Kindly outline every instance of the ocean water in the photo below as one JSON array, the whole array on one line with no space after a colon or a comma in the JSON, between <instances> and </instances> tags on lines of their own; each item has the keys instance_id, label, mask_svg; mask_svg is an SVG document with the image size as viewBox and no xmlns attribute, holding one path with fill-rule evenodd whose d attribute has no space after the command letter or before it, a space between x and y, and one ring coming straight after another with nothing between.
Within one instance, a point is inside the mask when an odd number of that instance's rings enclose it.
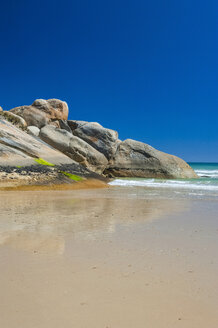
<instances>
[{"instance_id":1,"label":"ocean water","mask_svg":"<svg viewBox=\"0 0 218 328\"><path fill-rule=\"evenodd\" d=\"M149 195L164 195L168 197L175 197L176 195L186 197L195 197L199 198L212 197L212 198L217 197L218 200L218 163L188 163L194 169L197 174L199 178L197 179L171 179L137 178L119 178L112 181L110 185L114 186L127 187L139 187L143 189Z\"/></svg>"}]
</instances>

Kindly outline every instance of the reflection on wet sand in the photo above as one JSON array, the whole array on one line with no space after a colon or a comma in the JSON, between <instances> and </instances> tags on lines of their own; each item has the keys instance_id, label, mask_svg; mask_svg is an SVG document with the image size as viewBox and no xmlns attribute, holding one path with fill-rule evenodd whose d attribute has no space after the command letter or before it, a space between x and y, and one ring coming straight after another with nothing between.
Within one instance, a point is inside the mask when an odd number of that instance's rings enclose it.
<instances>
[{"instance_id":1,"label":"reflection on wet sand","mask_svg":"<svg viewBox=\"0 0 218 328\"><path fill-rule=\"evenodd\" d=\"M101 231L112 233L116 230L116 226L120 224L125 225L135 224L141 222L146 222L186 210L189 206L188 201L174 202L167 200L149 200L133 198L115 198L116 194L110 197L109 191L103 191L107 197L102 197L102 191L81 191L80 198L78 198L78 193L68 192L47 192L5 192L1 194L0 235L0 245L6 245L18 249L37 252L47 253L62 254L65 248L65 239L68 235L83 238L95 238L95 234Z\"/></svg>"},{"instance_id":2,"label":"reflection on wet sand","mask_svg":"<svg viewBox=\"0 0 218 328\"><path fill-rule=\"evenodd\" d=\"M3 245L12 247L17 250L24 250L36 253L38 252L52 254L50 253L59 254L63 254L65 246L65 242L63 238L53 235L37 233L33 232L21 231L13 231L9 232L0 232L0 246Z\"/></svg>"},{"instance_id":3,"label":"reflection on wet sand","mask_svg":"<svg viewBox=\"0 0 218 328\"><path fill-rule=\"evenodd\" d=\"M217 304L218 300L217 285L218 264L217 259L217 214L218 206L217 202L203 202L180 199L158 198L150 193L150 198L145 190L134 188L111 188L102 190L23 192L0 192L0 327L15 328L61 328L106 328L143 328L147 327L164 328L218 328Z\"/></svg>"}]
</instances>

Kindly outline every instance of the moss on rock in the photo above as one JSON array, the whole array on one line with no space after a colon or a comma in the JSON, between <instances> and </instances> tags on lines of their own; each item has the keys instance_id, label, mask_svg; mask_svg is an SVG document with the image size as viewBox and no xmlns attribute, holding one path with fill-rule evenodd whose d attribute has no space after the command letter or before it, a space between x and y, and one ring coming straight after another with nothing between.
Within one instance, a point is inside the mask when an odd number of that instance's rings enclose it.
<instances>
[{"instance_id":1,"label":"moss on rock","mask_svg":"<svg viewBox=\"0 0 218 328\"><path fill-rule=\"evenodd\" d=\"M45 160L41 158L37 158L33 159L36 160L34 161L41 165L51 166L55 166L55 164L53 164L49 162L48 162Z\"/></svg>"},{"instance_id":2,"label":"moss on rock","mask_svg":"<svg viewBox=\"0 0 218 328\"><path fill-rule=\"evenodd\" d=\"M60 172L72 180L76 181L80 181L85 180L81 177L70 173L64 171L60 171Z\"/></svg>"}]
</instances>

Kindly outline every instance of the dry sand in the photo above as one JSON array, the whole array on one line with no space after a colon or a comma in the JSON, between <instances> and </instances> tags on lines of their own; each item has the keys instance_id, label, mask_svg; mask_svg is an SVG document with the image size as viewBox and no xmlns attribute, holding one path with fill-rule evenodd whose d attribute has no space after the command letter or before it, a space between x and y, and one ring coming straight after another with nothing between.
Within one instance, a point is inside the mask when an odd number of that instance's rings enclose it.
<instances>
[{"instance_id":1,"label":"dry sand","mask_svg":"<svg viewBox=\"0 0 218 328\"><path fill-rule=\"evenodd\" d=\"M131 190L119 188L108 189L65 191L0 191L0 328L123 328L218 328L218 258L218 201L150 199L139 197Z\"/></svg>"}]
</instances>

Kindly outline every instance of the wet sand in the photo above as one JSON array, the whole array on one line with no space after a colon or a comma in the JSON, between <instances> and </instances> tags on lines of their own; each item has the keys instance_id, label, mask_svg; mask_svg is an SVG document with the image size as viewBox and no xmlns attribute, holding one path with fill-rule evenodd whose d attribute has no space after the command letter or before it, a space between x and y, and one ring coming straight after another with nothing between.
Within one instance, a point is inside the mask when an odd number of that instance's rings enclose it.
<instances>
[{"instance_id":1,"label":"wet sand","mask_svg":"<svg viewBox=\"0 0 218 328\"><path fill-rule=\"evenodd\" d=\"M137 193L137 189L120 188L116 187L107 189L55 191L0 191L0 327L9 328L69 328L177 328L218 328L218 315L217 311L218 297L218 202L214 200L168 199L147 197Z\"/></svg>"},{"instance_id":2,"label":"wet sand","mask_svg":"<svg viewBox=\"0 0 218 328\"><path fill-rule=\"evenodd\" d=\"M0 191L41 191L62 190L75 190L88 189L107 188L109 187L107 183L103 181L94 179L89 179L82 181L81 181L74 183L53 183L53 182L45 184L33 184L27 185L24 181L20 179L20 180L7 181L0 183Z\"/></svg>"}]
</instances>

